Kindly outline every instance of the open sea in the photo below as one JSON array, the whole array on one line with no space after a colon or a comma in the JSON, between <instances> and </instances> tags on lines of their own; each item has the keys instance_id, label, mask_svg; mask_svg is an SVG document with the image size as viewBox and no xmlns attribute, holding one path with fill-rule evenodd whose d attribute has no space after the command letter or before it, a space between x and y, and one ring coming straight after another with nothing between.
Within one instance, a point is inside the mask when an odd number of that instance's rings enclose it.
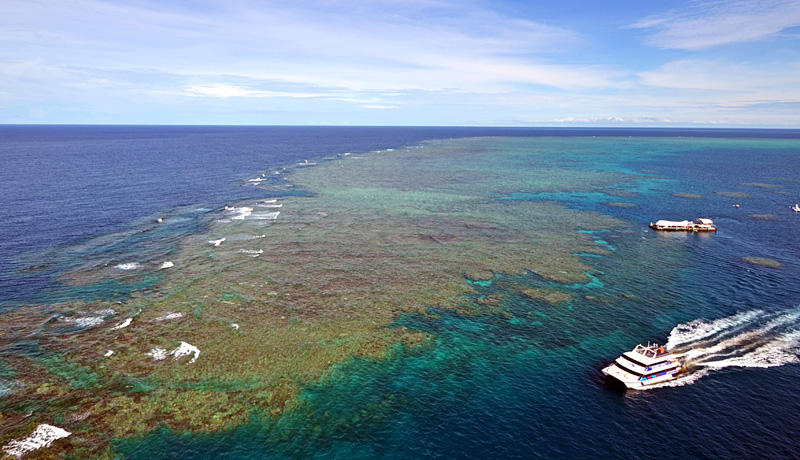
<instances>
[{"instance_id":1,"label":"open sea","mask_svg":"<svg viewBox=\"0 0 800 460\"><path fill-rule=\"evenodd\" d=\"M247 186L248 179L267 169L343 154L412 146L427 140L481 137L514 138L553 150L549 161L561 168L622 173L642 178L618 184L619 198L592 191L533 193L525 190L495 199L556 202L567 208L609 215L628 223L628 231L590 233L610 254L584 256L593 269L591 283L570 286L574 300L557 307L512 292L512 285L547 282L530 275L498 275L492 283L476 287L478 295L502 294L511 318L494 315L463 316L456 313L401 317L397 324L434 334L435 345L421 353L397 354L384 361L356 360L337 367L325 381L302 389L299 408L271 421L258 420L221 433L173 433L163 428L142 438L117 440L114 447L124 459L348 459L651 458L684 459L800 458L800 215L789 208L800 201L800 130L330 127L17 126L0 127L0 314L22 306L78 300L125 299L131 292L159 284L159 273L130 282L113 278L78 284L68 282L71 273L87 269L87 264L126 268L177 250L182 238L202 231L224 206L241 200L274 197L280 193ZM691 372L665 387L642 392L622 391L606 384L599 371L622 353L647 340L665 344L691 361ZM720 229L715 234L655 233L647 225L658 219L682 220L711 217Z\"/></svg>"}]
</instances>

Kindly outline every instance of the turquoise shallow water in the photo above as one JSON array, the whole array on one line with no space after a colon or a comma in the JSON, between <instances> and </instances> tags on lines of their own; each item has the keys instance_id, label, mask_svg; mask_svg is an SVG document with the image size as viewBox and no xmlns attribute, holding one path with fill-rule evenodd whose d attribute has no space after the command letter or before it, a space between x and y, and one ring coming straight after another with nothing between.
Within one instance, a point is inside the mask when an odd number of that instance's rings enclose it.
<instances>
[{"instance_id":1,"label":"turquoise shallow water","mask_svg":"<svg viewBox=\"0 0 800 460\"><path fill-rule=\"evenodd\" d=\"M795 166L800 147L798 139L744 138L740 132L718 133L712 138L677 138L665 130L660 137L564 137L496 139L498 150L547 152L530 162L531 171L543 167L626 173L636 178L594 190L535 192L523 190L491 199L557 202L571 209L595 211L616 217L629 224L622 229L589 233L609 254L581 256L592 269L589 283L563 286L532 274L495 277L491 283L475 283L476 296L498 296L507 314L462 315L442 311L400 317L396 325L434 333L435 345L415 354L399 348L385 361L356 360L336 368L326 380L302 390L300 407L276 420L253 419L249 424L226 432L183 434L162 430L141 439L119 440L115 446L124 457L136 459L177 458L283 459L288 458L394 459L423 458L471 459L490 458L610 458L658 456L662 458L797 458L800 452L798 411L800 407L798 348L800 344L800 299L799 218L788 207L800 199L800 168ZM645 392L623 392L605 384L599 371L621 353L646 340L679 342L675 328L682 325L692 331L684 344L706 351L717 345L730 344L699 358L693 377L682 380L679 385ZM715 234L654 233L646 225L656 219L690 219L711 217L721 229ZM572 295L571 299L556 305L524 295L520 289L555 287ZM776 259L783 266L771 268L746 262L743 257ZM194 231L202 222L189 223L175 234ZM693 340L705 326L710 342ZM673 193L699 195L690 199ZM719 193L743 194L734 198Z\"/></svg>"}]
</instances>

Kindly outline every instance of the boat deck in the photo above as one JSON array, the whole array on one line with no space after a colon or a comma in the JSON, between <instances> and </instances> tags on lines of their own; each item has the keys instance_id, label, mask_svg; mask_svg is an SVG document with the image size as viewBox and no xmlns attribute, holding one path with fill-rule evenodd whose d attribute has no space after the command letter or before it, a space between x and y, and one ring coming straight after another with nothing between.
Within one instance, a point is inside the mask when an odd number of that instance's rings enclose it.
<instances>
[{"instance_id":1,"label":"boat deck","mask_svg":"<svg viewBox=\"0 0 800 460\"><path fill-rule=\"evenodd\" d=\"M659 220L654 223L650 223L649 227L661 231L705 232L715 232L718 230L711 219L703 218L699 218L694 222L686 220L684 221L677 221Z\"/></svg>"}]
</instances>

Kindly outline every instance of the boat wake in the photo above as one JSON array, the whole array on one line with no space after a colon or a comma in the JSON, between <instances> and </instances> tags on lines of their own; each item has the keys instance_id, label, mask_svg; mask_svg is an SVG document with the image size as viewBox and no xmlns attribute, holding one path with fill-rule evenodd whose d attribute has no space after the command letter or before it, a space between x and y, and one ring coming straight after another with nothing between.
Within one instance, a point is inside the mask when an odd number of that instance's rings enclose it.
<instances>
[{"instance_id":1,"label":"boat wake","mask_svg":"<svg viewBox=\"0 0 800 460\"><path fill-rule=\"evenodd\" d=\"M789 310L776 313L770 313L759 310L741 313L712 321L696 320L676 326L670 333L666 346L674 356L682 361L685 369L681 376L674 380L653 386L680 386L693 383L713 371L729 367L754 367L765 368L800 362L800 305Z\"/></svg>"}]
</instances>

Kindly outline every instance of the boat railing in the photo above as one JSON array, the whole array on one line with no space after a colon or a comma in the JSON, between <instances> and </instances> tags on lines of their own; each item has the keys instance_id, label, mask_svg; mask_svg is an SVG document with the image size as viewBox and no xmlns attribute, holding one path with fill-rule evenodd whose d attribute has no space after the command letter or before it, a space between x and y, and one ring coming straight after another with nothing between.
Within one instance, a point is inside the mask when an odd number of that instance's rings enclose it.
<instances>
[{"instance_id":1,"label":"boat railing","mask_svg":"<svg viewBox=\"0 0 800 460\"><path fill-rule=\"evenodd\" d=\"M663 367L671 366L673 365L675 361L673 360L669 360L671 361L667 361L645 368L647 369L644 370L649 371Z\"/></svg>"},{"instance_id":2,"label":"boat railing","mask_svg":"<svg viewBox=\"0 0 800 460\"><path fill-rule=\"evenodd\" d=\"M615 361L618 365L622 367L626 367L638 372L649 372L663 368L667 367L671 367L675 365L676 360L669 360L656 364L650 366L646 366L638 364L622 357L620 357Z\"/></svg>"},{"instance_id":3,"label":"boat railing","mask_svg":"<svg viewBox=\"0 0 800 460\"><path fill-rule=\"evenodd\" d=\"M649 358L655 358L662 355L667 354L667 352L664 348L660 348L658 344L649 344L646 346L639 344L633 351Z\"/></svg>"}]
</instances>

